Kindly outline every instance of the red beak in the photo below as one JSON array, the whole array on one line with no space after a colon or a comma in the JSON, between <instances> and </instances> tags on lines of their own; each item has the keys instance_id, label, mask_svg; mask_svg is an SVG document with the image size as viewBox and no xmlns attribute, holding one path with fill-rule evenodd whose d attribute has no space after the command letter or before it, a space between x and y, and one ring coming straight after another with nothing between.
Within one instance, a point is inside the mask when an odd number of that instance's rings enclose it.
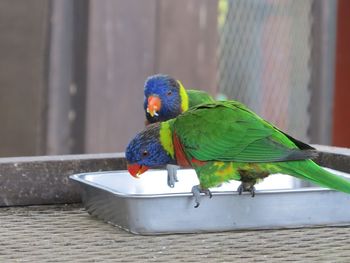
<instances>
[{"instance_id":1,"label":"red beak","mask_svg":"<svg viewBox=\"0 0 350 263\"><path fill-rule=\"evenodd\" d=\"M154 115L158 116L157 111L159 111L161 108L161 101L159 97L155 96L150 96L148 97L148 101L147 112L153 117Z\"/></svg>"},{"instance_id":2,"label":"red beak","mask_svg":"<svg viewBox=\"0 0 350 263\"><path fill-rule=\"evenodd\" d=\"M137 178L141 177L138 175L140 175L149 169L149 167L143 165L135 164L129 164L128 163L127 168L129 172L133 177Z\"/></svg>"}]
</instances>

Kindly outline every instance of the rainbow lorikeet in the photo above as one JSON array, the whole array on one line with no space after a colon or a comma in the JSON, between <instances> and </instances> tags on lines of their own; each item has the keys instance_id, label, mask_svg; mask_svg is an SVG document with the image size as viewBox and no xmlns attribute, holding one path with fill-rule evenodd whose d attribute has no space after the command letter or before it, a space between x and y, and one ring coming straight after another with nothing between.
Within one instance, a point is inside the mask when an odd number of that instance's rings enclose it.
<instances>
[{"instance_id":1,"label":"rainbow lorikeet","mask_svg":"<svg viewBox=\"0 0 350 263\"><path fill-rule=\"evenodd\" d=\"M148 122L151 123L168 120L174 118L183 112L194 106L204 103L210 103L215 101L210 95L203 91L197 90L186 90L180 81L173 78L168 75L157 74L149 77L145 82L144 91L144 108Z\"/></svg>"},{"instance_id":2,"label":"rainbow lorikeet","mask_svg":"<svg viewBox=\"0 0 350 263\"><path fill-rule=\"evenodd\" d=\"M350 193L350 182L323 169L311 160L317 153L312 147L289 136L257 115L242 104L232 101L223 101L206 104L202 104L191 109L175 118L165 122L156 123L148 126L129 143L126 150L126 156L129 171L132 175L137 177L151 167L166 164L179 164L183 166L190 166L194 168L197 174L200 184L191 188L198 207L201 192L211 195L209 189L231 180L238 180L242 182L238 189L239 193L243 191L250 191L253 197L255 189L254 184L271 174L279 173L292 175L298 178L308 180L316 184L344 192Z\"/></svg>"},{"instance_id":3,"label":"rainbow lorikeet","mask_svg":"<svg viewBox=\"0 0 350 263\"><path fill-rule=\"evenodd\" d=\"M153 123L161 121L165 121L173 118L192 107L202 103L209 103L215 101L210 95L203 91L197 90L186 90L180 81L173 78L168 75L157 74L149 77L145 82L144 91L144 107L147 123ZM168 185L173 188L177 179L176 174L178 165L167 165L168 175Z\"/></svg>"}]
</instances>

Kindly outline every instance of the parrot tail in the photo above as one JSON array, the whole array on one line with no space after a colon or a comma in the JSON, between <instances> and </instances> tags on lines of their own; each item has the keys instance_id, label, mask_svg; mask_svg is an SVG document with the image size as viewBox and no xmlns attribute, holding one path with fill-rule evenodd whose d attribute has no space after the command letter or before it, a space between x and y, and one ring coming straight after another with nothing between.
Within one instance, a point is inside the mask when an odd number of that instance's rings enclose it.
<instances>
[{"instance_id":1,"label":"parrot tail","mask_svg":"<svg viewBox=\"0 0 350 263\"><path fill-rule=\"evenodd\" d=\"M321 186L329 188L350 194L350 180L347 180L339 176L327 171L310 160L305 161L299 161L289 162L281 164L282 172L293 175L301 179L305 179L310 181Z\"/></svg>"}]
</instances>

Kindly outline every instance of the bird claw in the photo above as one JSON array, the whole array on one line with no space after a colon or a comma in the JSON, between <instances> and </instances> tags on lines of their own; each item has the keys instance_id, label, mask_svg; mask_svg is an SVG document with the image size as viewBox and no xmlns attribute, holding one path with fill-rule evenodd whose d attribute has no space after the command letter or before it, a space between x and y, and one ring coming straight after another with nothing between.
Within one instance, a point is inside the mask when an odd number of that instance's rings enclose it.
<instances>
[{"instance_id":1,"label":"bird claw","mask_svg":"<svg viewBox=\"0 0 350 263\"><path fill-rule=\"evenodd\" d=\"M194 187L193 185L191 192L192 192L195 199L195 204L194 208L198 208L200 204L200 194L203 193L206 195L209 195L209 198L212 198L212 194L210 190L208 189L204 189L200 188L200 186L199 185L195 185Z\"/></svg>"},{"instance_id":2,"label":"bird claw","mask_svg":"<svg viewBox=\"0 0 350 263\"><path fill-rule=\"evenodd\" d=\"M248 187L245 186L244 183L241 183L239 187L237 189L239 195L241 195L243 191L244 192L249 192L251 193L251 197L255 197L255 194L256 188L252 185Z\"/></svg>"},{"instance_id":3,"label":"bird claw","mask_svg":"<svg viewBox=\"0 0 350 263\"><path fill-rule=\"evenodd\" d=\"M250 190L251 196L252 198L255 197L255 191L256 189L253 185Z\"/></svg>"},{"instance_id":4,"label":"bird claw","mask_svg":"<svg viewBox=\"0 0 350 263\"><path fill-rule=\"evenodd\" d=\"M176 182L178 182L177 175L177 171L179 167L180 166L168 164L167 167L168 174L167 178L167 182L168 186L172 188L174 187Z\"/></svg>"},{"instance_id":5,"label":"bird claw","mask_svg":"<svg viewBox=\"0 0 350 263\"><path fill-rule=\"evenodd\" d=\"M238 194L241 195L243 191L243 186L241 183L237 189Z\"/></svg>"}]
</instances>

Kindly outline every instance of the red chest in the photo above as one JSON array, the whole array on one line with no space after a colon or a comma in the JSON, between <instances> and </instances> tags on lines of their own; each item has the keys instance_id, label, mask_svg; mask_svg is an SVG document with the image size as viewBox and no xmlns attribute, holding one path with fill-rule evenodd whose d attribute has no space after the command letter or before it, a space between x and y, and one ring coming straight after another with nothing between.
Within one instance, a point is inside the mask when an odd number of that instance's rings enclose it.
<instances>
[{"instance_id":1,"label":"red chest","mask_svg":"<svg viewBox=\"0 0 350 263\"><path fill-rule=\"evenodd\" d=\"M186 156L182 145L177 135L176 136L176 132L174 132L173 135L173 142L175 154L176 160L178 165L182 166L183 167L191 167L191 165L188 160Z\"/></svg>"}]
</instances>

